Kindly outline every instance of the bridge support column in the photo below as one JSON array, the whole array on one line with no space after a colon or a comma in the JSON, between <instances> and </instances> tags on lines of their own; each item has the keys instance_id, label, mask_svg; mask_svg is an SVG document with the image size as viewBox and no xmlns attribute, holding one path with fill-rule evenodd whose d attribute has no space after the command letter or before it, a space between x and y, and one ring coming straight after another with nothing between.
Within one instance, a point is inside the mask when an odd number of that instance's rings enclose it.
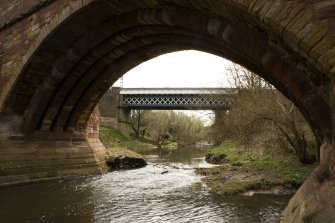
<instances>
[{"instance_id":1,"label":"bridge support column","mask_svg":"<svg viewBox=\"0 0 335 223\"><path fill-rule=\"evenodd\" d=\"M101 126L104 127L110 128L119 129L118 123L119 117L120 93L120 88L118 87L114 87L110 89L109 89L100 100L98 105L101 117Z\"/></svg>"},{"instance_id":2,"label":"bridge support column","mask_svg":"<svg viewBox=\"0 0 335 223\"><path fill-rule=\"evenodd\" d=\"M105 162L106 151L98 137L99 130L97 126L98 120L94 111L88 123L88 127L85 131L70 133L40 132L28 135L16 134L8 123L2 125L0 144L0 185L10 184L24 182L37 181L72 175L79 175L97 173L103 171Z\"/></svg>"},{"instance_id":3,"label":"bridge support column","mask_svg":"<svg viewBox=\"0 0 335 223\"><path fill-rule=\"evenodd\" d=\"M316 168L299 189L290 201L283 214L281 223L292 222L334 222L335 216L335 149L335 87L333 87L330 99L331 100L332 118L332 129L326 129L327 135L323 137L323 142L320 148L320 166ZM335 80L333 80L332 86L335 86Z\"/></svg>"},{"instance_id":4,"label":"bridge support column","mask_svg":"<svg viewBox=\"0 0 335 223\"><path fill-rule=\"evenodd\" d=\"M321 153L333 153L328 155L330 159L325 160L321 160L320 166L316 168L303 184L292 198L289 203L284 212L280 223L293 222L333 222L335 218L335 186L334 173L330 171L329 167L334 165L334 145L328 142L324 142L321 148Z\"/></svg>"},{"instance_id":5,"label":"bridge support column","mask_svg":"<svg viewBox=\"0 0 335 223\"><path fill-rule=\"evenodd\" d=\"M130 115L131 111L130 109L120 108L119 109L118 124L118 128L122 133L126 135L130 135L133 131L131 125L131 119Z\"/></svg>"}]
</instances>

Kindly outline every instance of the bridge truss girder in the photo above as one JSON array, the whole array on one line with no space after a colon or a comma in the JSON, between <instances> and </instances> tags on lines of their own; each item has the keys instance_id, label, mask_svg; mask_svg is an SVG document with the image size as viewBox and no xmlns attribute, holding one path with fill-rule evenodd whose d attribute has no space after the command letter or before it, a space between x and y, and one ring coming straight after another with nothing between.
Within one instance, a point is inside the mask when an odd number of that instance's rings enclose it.
<instances>
[{"instance_id":1,"label":"bridge truss girder","mask_svg":"<svg viewBox=\"0 0 335 223\"><path fill-rule=\"evenodd\" d=\"M182 94L131 94L129 95L122 95L120 105L123 108L133 109L148 110L229 110L233 105L234 101L232 96L223 95L219 95L187 94L188 95Z\"/></svg>"}]
</instances>

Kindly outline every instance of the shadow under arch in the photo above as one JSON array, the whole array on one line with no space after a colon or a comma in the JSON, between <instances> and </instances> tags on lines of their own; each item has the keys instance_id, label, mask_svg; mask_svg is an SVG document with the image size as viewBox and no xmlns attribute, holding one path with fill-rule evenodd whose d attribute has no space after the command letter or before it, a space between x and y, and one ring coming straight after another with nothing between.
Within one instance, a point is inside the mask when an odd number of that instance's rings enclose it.
<instances>
[{"instance_id":1,"label":"shadow under arch","mask_svg":"<svg viewBox=\"0 0 335 223\"><path fill-rule=\"evenodd\" d=\"M324 84L324 77L319 80L315 78L319 74L313 75L308 67L301 64L299 60L304 59L294 54L290 55L283 54L282 48L277 48L267 34L243 24L230 21L224 17L219 17L199 11L180 8L174 8L142 9L111 17L107 20L95 21L99 25L76 29L79 20L81 24L94 24L88 7L72 17L50 34L33 55L23 70L3 110L8 113L14 113L24 117L23 126L23 132L30 133L39 130L48 131L54 129L61 131L73 130L77 128L83 129L90 114L105 90L127 71L138 64L161 54L186 49L196 49L223 57L246 67L264 78L295 103L308 120L316 134L321 138L329 135L330 114L329 107L323 95L329 91L328 84ZM22 94L22 88L30 90ZM154 14L154 19L148 16Z\"/></svg>"}]
</instances>

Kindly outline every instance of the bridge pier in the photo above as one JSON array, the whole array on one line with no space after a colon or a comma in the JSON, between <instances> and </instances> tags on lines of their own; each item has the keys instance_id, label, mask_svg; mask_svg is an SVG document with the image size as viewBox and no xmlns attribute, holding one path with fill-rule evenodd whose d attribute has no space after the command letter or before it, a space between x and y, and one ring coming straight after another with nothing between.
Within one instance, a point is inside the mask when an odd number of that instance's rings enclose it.
<instances>
[{"instance_id":1,"label":"bridge pier","mask_svg":"<svg viewBox=\"0 0 335 223\"><path fill-rule=\"evenodd\" d=\"M132 131L131 125L130 114L131 110L127 108L124 108L120 106L120 102L122 101L122 95L120 95L120 88L118 87L114 87L110 89L109 89L100 100L99 103L99 109L102 121L102 126L105 127L114 128L119 130L124 134L129 135Z\"/></svg>"},{"instance_id":2,"label":"bridge pier","mask_svg":"<svg viewBox=\"0 0 335 223\"><path fill-rule=\"evenodd\" d=\"M125 108L119 107L118 124L118 129L124 134L129 136L133 131L131 125L131 116L130 118L131 110L127 108Z\"/></svg>"},{"instance_id":3,"label":"bridge pier","mask_svg":"<svg viewBox=\"0 0 335 223\"><path fill-rule=\"evenodd\" d=\"M101 172L104 167L106 151L98 137L99 130L95 112L92 113L86 131L81 131L69 133L63 132L37 132L27 135L15 133L21 120L16 116L16 122L5 122L6 119L10 121L9 117L5 118L3 117L1 122L0 149L0 185L14 184L38 180L38 181L47 179L73 175L81 175Z\"/></svg>"},{"instance_id":4,"label":"bridge pier","mask_svg":"<svg viewBox=\"0 0 335 223\"><path fill-rule=\"evenodd\" d=\"M334 201L335 193L335 187L334 170L330 167L335 165L334 155L335 149L335 145L328 142L324 142L320 149L321 149L321 157L320 166L313 171L296 193L291 199L282 216L281 223L292 222L332 222L335 218L335 199Z\"/></svg>"}]
</instances>

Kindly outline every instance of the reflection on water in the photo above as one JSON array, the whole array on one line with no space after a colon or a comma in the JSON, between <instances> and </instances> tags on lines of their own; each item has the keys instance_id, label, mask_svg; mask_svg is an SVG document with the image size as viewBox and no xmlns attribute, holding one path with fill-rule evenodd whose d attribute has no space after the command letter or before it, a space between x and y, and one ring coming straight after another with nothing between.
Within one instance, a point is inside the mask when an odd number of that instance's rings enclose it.
<instances>
[{"instance_id":1,"label":"reflection on water","mask_svg":"<svg viewBox=\"0 0 335 223\"><path fill-rule=\"evenodd\" d=\"M82 179L72 179L72 180L42 183L9 188L0 189L0 222L93 222L94 200L92 200L93 195L90 188L80 187L80 185L85 181Z\"/></svg>"},{"instance_id":2,"label":"reflection on water","mask_svg":"<svg viewBox=\"0 0 335 223\"><path fill-rule=\"evenodd\" d=\"M19 187L0 189L0 216L1 222L135 222L247 222L277 222L280 213L290 197L284 196L278 196L260 195L252 197L235 196L231 197L224 197L212 194L204 190L198 191L190 191L190 184L200 181L200 176L194 175L193 166L209 166L203 160L204 151L185 148L175 153L146 156L149 163L147 167L135 170L117 171L93 177L79 178L61 181L29 185Z\"/></svg>"},{"instance_id":3,"label":"reflection on water","mask_svg":"<svg viewBox=\"0 0 335 223\"><path fill-rule=\"evenodd\" d=\"M179 163L190 164L195 165L196 163L200 164L204 164L206 163L202 161L205 156L207 149L203 149L190 147L185 147L187 148L181 148L175 151L165 152L161 151L157 151L157 154L153 155L153 159L148 161L151 161L155 163L159 162L157 155L158 155L160 160L164 162L170 162Z\"/></svg>"}]
</instances>

